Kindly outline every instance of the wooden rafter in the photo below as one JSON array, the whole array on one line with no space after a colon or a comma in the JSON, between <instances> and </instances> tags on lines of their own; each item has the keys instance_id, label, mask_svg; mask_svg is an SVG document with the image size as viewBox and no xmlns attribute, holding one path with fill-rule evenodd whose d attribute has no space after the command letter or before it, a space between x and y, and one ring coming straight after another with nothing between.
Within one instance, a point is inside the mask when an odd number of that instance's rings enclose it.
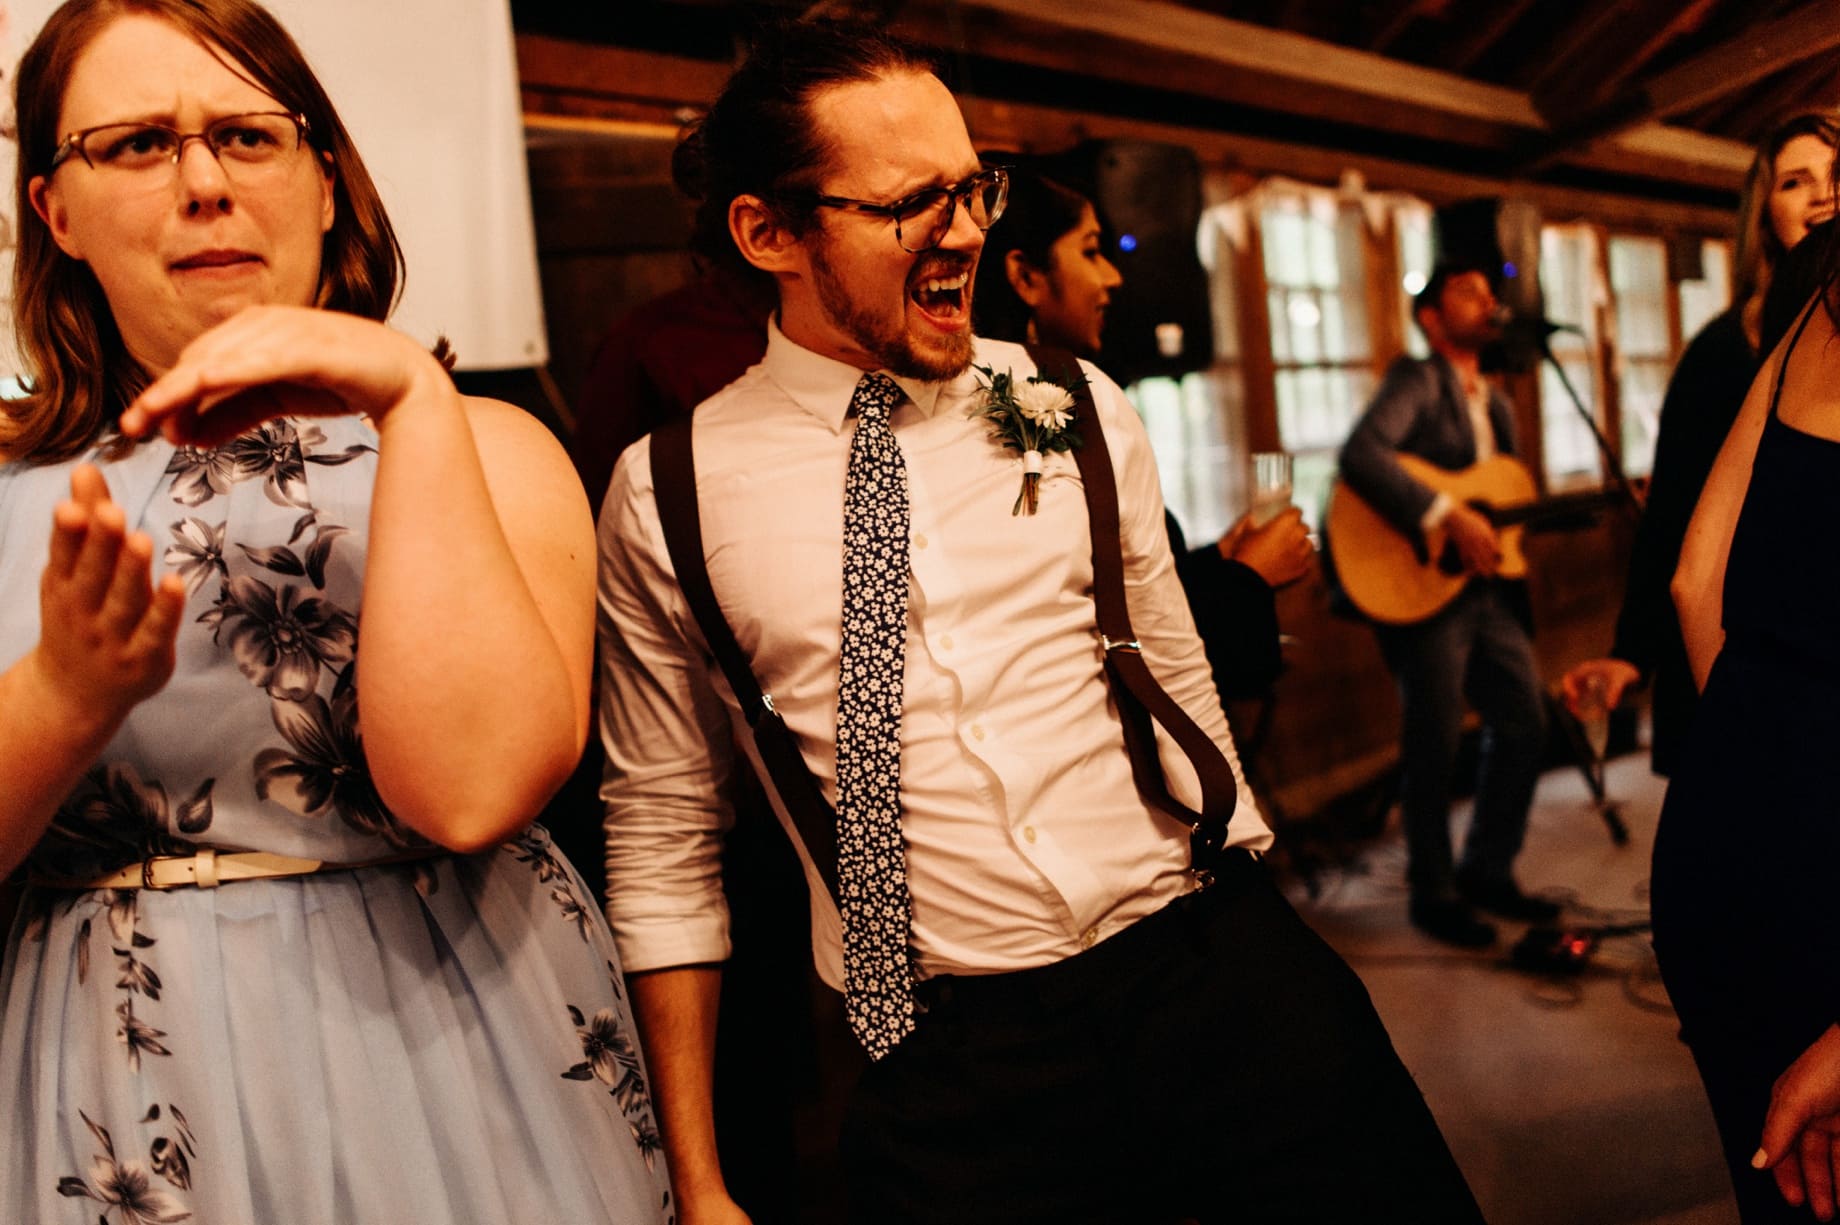
<instances>
[{"instance_id":1,"label":"wooden rafter","mask_svg":"<svg viewBox=\"0 0 1840 1225\"><path fill-rule=\"evenodd\" d=\"M1720 0L1691 0L1684 4L1677 0L1666 0L1666 5L1674 10L1673 15L1656 22L1645 31L1640 27L1629 28L1633 36L1631 48L1619 48L1611 58L1599 88L1600 96L1618 91L1676 39L1699 28L1718 4Z\"/></svg>"},{"instance_id":2,"label":"wooden rafter","mask_svg":"<svg viewBox=\"0 0 1840 1225\"><path fill-rule=\"evenodd\" d=\"M1827 0L1813 0L1777 19L1752 28L1648 80L1643 90L1657 118L1670 117L1747 87L1784 68L1840 48L1840 7Z\"/></svg>"},{"instance_id":3,"label":"wooden rafter","mask_svg":"<svg viewBox=\"0 0 1840 1225\"><path fill-rule=\"evenodd\" d=\"M1482 18L1470 34L1454 45L1444 57L1451 70L1461 73L1468 70L1494 47L1533 5L1534 0L1498 0L1491 13Z\"/></svg>"},{"instance_id":4,"label":"wooden rafter","mask_svg":"<svg viewBox=\"0 0 1840 1225\"><path fill-rule=\"evenodd\" d=\"M1472 150L1478 165L1496 165L1517 143L1539 141L1548 134L1543 120L1525 94L1431 69L1154 0L1088 0L1076 6L1052 0L909 0L895 26L910 37L980 61L1023 63L1094 84L1086 110L1105 110L1105 83L1143 86L1167 96L1188 95L1334 121L1351 134L1336 143L1358 146L1360 130L1393 133ZM523 34L517 42L526 109L539 113L650 123L681 121L683 108L706 106L728 76L729 64ZM1660 127L1580 143L1563 154L1565 161L1594 170L1728 191L1735 190L1750 153L1744 146ZM982 81L961 82L975 95Z\"/></svg>"},{"instance_id":5,"label":"wooden rafter","mask_svg":"<svg viewBox=\"0 0 1840 1225\"><path fill-rule=\"evenodd\" d=\"M1576 60L1601 42L1605 30L1617 20L1619 6L1615 4L1585 4L1569 22L1556 30L1537 50L1531 48L1511 74L1510 81L1537 97L1545 93L1571 70Z\"/></svg>"},{"instance_id":6,"label":"wooden rafter","mask_svg":"<svg viewBox=\"0 0 1840 1225\"><path fill-rule=\"evenodd\" d=\"M1649 122L1681 115L1739 91L1783 69L1840 47L1840 5L1826 0L1813 0L1771 21L1752 27L1568 121L1526 157L1520 168L1523 173L1535 171L1605 137Z\"/></svg>"},{"instance_id":7,"label":"wooden rafter","mask_svg":"<svg viewBox=\"0 0 1840 1225\"><path fill-rule=\"evenodd\" d=\"M1793 110L1815 107L1833 107L1840 98L1840 68L1828 57L1820 57L1780 76L1761 89L1741 97L1721 114L1719 126L1754 143L1765 135L1771 127Z\"/></svg>"},{"instance_id":8,"label":"wooden rafter","mask_svg":"<svg viewBox=\"0 0 1840 1225\"><path fill-rule=\"evenodd\" d=\"M520 82L524 90L551 91L571 94L675 102L705 103L714 99L731 72L729 65L529 34L517 34L516 49Z\"/></svg>"},{"instance_id":9,"label":"wooden rafter","mask_svg":"<svg viewBox=\"0 0 1840 1225\"><path fill-rule=\"evenodd\" d=\"M1290 90L1306 85L1326 93L1396 104L1402 103L1450 118L1534 128L1545 126L1523 93L1362 51L1193 9L1163 0L1082 0L1077 5L1056 0L918 0L903 11L906 17L956 6L964 11L968 28L996 14L1043 29L1059 29L1074 34L1096 62L1136 59L1142 49L1190 57L1256 80L1285 82ZM1129 57L1116 54L1120 45L1133 48ZM1011 48L1007 59L1026 52L1026 48Z\"/></svg>"},{"instance_id":10,"label":"wooden rafter","mask_svg":"<svg viewBox=\"0 0 1840 1225\"><path fill-rule=\"evenodd\" d=\"M1359 171L1372 190L1401 190L1439 204L1480 196L1515 194L1531 199L1550 220L1594 219L1613 225L1664 226L1685 233L1720 236L1731 232L1731 210L1701 205L1681 204L1422 166L1352 150L1324 149L1232 133L1018 103L962 97L961 104L976 144L1042 152L1064 149L1085 139L1139 139L1188 145L1208 164L1218 168L1241 167L1256 175L1278 174L1316 182L1335 182L1347 168Z\"/></svg>"},{"instance_id":11,"label":"wooden rafter","mask_svg":"<svg viewBox=\"0 0 1840 1225\"><path fill-rule=\"evenodd\" d=\"M1373 27L1374 33L1367 41L1368 49L1379 54L1385 54L1411 26L1419 18L1441 7L1441 0L1392 0Z\"/></svg>"}]
</instances>

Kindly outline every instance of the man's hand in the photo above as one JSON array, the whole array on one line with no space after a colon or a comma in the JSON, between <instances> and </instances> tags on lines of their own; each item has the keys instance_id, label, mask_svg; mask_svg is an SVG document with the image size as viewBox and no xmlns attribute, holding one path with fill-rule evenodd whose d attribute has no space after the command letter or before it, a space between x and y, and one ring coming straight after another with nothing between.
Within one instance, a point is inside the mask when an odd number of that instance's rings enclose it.
<instances>
[{"instance_id":1,"label":"man's hand","mask_svg":"<svg viewBox=\"0 0 1840 1225\"><path fill-rule=\"evenodd\" d=\"M1247 565L1275 590L1299 580L1308 573L1314 549L1302 519L1301 509L1292 506L1262 525L1255 525L1250 515L1244 516L1224 533L1216 545L1223 558Z\"/></svg>"},{"instance_id":2,"label":"man's hand","mask_svg":"<svg viewBox=\"0 0 1840 1225\"><path fill-rule=\"evenodd\" d=\"M1807 1204L1819 1221L1833 1220L1836 1208L1836 1184L1840 1184L1840 1025L1832 1025L1775 1081L1759 1147L1751 1163L1756 1169L1771 1168L1782 1196L1792 1207Z\"/></svg>"},{"instance_id":3,"label":"man's hand","mask_svg":"<svg viewBox=\"0 0 1840 1225\"><path fill-rule=\"evenodd\" d=\"M1459 505L1452 508L1441 526L1455 547L1466 571L1487 577L1495 575L1500 563L1499 543L1495 530L1485 516L1468 506Z\"/></svg>"}]
</instances>

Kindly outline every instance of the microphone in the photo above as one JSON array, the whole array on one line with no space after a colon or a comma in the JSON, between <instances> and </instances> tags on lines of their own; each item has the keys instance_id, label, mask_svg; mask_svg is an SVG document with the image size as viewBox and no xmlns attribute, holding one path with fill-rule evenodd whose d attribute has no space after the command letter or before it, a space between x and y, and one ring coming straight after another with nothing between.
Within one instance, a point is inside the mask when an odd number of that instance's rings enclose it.
<instances>
[{"instance_id":1,"label":"microphone","mask_svg":"<svg viewBox=\"0 0 1840 1225\"><path fill-rule=\"evenodd\" d=\"M1585 331L1577 325L1557 322L1541 316L1519 315L1510 305L1499 305L1494 313L1494 322L1505 331L1510 330L1537 337L1542 340L1561 332L1585 337Z\"/></svg>"},{"instance_id":2,"label":"microphone","mask_svg":"<svg viewBox=\"0 0 1840 1225\"><path fill-rule=\"evenodd\" d=\"M1547 336L1562 332L1583 337L1586 333L1583 328L1577 325L1557 322L1543 317L1528 319L1524 325Z\"/></svg>"}]
</instances>

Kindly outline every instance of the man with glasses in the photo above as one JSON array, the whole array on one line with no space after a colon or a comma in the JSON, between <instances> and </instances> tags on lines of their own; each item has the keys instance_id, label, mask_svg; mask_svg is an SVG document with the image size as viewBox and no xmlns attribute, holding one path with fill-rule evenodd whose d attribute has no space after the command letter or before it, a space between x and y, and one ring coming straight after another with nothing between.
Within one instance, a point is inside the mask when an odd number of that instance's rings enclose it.
<instances>
[{"instance_id":1,"label":"man with glasses","mask_svg":"<svg viewBox=\"0 0 1840 1225\"><path fill-rule=\"evenodd\" d=\"M609 916L627 959L683 1223L745 1221L723 1186L711 1118L712 1023L728 936L719 882L724 782L740 751L765 778L807 866L819 973L842 992L852 1032L870 1057L843 1131L852 1220L886 1223L1334 1219L1365 1213L1429 1223L1480 1220L1469 1191L1354 975L1299 922L1254 860L1270 839L1236 770L1230 736L1168 552L1153 456L1123 393L1091 366L1079 367L1099 420L1070 422L1113 478L1115 525L1094 540L1080 456L1050 450L1031 505L1017 495L1031 463L994 439L981 386L1006 377L1032 403L1028 351L971 335L969 298L985 232L1002 214L1006 177L980 164L953 99L922 58L879 35L835 27L792 26L755 50L678 153L679 179L700 198L696 239L705 256L773 282L778 302L762 363L697 409L693 431L655 434L621 459L602 511L600 604ZM1129 635L1100 635L1110 592L1128 606ZM671 459L689 449L696 469L686 505ZM1159 745L1133 713L1147 710L1185 746ZM1201 809L1192 828L1167 814Z\"/></svg>"}]
</instances>

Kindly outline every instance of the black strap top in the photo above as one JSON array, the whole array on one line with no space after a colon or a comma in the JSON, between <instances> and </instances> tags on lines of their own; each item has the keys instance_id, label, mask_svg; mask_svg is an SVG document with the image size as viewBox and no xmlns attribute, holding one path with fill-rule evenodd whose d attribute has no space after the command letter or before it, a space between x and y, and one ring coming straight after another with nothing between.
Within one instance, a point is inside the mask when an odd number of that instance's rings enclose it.
<instances>
[{"instance_id":1,"label":"black strap top","mask_svg":"<svg viewBox=\"0 0 1840 1225\"><path fill-rule=\"evenodd\" d=\"M1788 360L1814 311L1823 308L1819 295L1801 315L1776 378L1770 409L1729 553L1723 592L1723 624L1731 645L1750 640L1805 653L1831 665L1840 666L1840 565L1835 565L1833 525L1840 522L1840 443L1795 429L1780 420L1779 409Z\"/></svg>"}]
</instances>

